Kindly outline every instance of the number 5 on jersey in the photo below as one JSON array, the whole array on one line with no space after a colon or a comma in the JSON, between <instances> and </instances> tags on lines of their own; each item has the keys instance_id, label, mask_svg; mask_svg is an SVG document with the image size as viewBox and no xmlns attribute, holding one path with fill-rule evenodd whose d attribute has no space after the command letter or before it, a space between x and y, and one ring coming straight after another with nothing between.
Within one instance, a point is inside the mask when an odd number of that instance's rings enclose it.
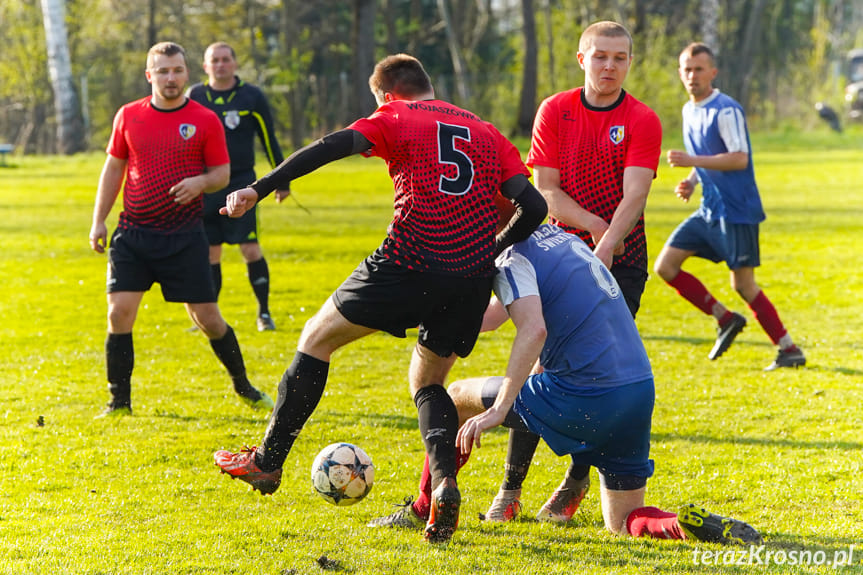
<instances>
[{"instance_id":1,"label":"number 5 on jersey","mask_svg":"<svg viewBox=\"0 0 863 575\"><path fill-rule=\"evenodd\" d=\"M455 147L455 138L470 142L470 130L463 126L454 125L437 122L438 128L438 158L440 163L455 166L456 174L454 178L449 178L442 174L439 180L439 189L442 193L452 195L465 195L471 188L474 177L474 166L472 160L463 152Z\"/></svg>"}]
</instances>

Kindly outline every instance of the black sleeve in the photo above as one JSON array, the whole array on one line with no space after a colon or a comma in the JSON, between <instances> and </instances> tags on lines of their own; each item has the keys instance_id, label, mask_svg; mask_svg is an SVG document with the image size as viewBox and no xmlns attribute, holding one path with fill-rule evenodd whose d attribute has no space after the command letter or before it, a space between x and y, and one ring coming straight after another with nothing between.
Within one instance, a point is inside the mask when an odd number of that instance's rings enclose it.
<instances>
[{"instance_id":1,"label":"black sleeve","mask_svg":"<svg viewBox=\"0 0 863 575\"><path fill-rule=\"evenodd\" d=\"M309 173L327 164L351 155L369 150L373 145L360 132L349 129L344 129L327 135L295 152L271 172L250 185L258 194L260 201L276 189L287 189L291 181Z\"/></svg>"},{"instance_id":2,"label":"black sleeve","mask_svg":"<svg viewBox=\"0 0 863 575\"><path fill-rule=\"evenodd\" d=\"M255 106L258 122L256 126L256 130L260 141L264 149L266 156L271 168L274 168L283 162L284 158L275 133L275 129L270 106L263 92L258 90Z\"/></svg>"},{"instance_id":3,"label":"black sleeve","mask_svg":"<svg viewBox=\"0 0 863 575\"><path fill-rule=\"evenodd\" d=\"M501 194L512 201L516 209L515 213L508 224L496 237L496 255L500 254L508 246L528 238L533 231L546 219L548 209L546 202L541 194L524 175L517 175L505 181L501 186Z\"/></svg>"}]
</instances>

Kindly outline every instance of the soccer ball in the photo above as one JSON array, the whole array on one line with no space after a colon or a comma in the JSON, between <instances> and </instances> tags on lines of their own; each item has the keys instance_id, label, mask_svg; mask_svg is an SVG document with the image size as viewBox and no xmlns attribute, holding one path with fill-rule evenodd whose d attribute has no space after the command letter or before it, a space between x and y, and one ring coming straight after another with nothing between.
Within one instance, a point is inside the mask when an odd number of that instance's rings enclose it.
<instances>
[{"instance_id":1,"label":"soccer ball","mask_svg":"<svg viewBox=\"0 0 863 575\"><path fill-rule=\"evenodd\" d=\"M338 506L346 506L351 505L363 499L371 490L374 477L374 467L368 455L360 448L348 443L334 443L322 449L314 460L311 470L311 477L314 490L326 500L331 503Z\"/></svg>"}]
</instances>

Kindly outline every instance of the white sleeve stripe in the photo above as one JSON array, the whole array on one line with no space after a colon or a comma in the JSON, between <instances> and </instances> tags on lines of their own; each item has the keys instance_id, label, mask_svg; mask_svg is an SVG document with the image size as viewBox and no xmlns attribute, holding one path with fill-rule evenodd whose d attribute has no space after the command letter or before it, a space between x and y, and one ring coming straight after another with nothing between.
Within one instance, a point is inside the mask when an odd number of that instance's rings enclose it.
<instances>
[{"instance_id":1,"label":"white sleeve stripe","mask_svg":"<svg viewBox=\"0 0 863 575\"><path fill-rule=\"evenodd\" d=\"M539 295L535 270L529 260L522 255L512 251L500 267L499 273L495 276L494 285L494 290L499 300L505 305L511 304L514 300L531 295Z\"/></svg>"},{"instance_id":2,"label":"white sleeve stripe","mask_svg":"<svg viewBox=\"0 0 863 575\"><path fill-rule=\"evenodd\" d=\"M721 109L717 118L720 136L726 147L729 152L740 152L749 153L745 121L743 117L742 111L736 108L730 107Z\"/></svg>"}]
</instances>

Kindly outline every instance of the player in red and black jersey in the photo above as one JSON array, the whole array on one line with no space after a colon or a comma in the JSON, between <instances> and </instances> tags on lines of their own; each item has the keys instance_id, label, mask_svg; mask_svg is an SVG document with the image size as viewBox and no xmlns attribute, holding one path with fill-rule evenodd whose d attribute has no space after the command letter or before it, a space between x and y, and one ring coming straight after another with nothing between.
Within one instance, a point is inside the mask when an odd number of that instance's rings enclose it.
<instances>
[{"instance_id":1,"label":"player in red and black jersey","mask_svg":"<svg viewBox=\"0 0 863 575\"><path fill-rule=\"evenodd\" d=\"M632 41L627 29L613 22L600 22L587 28L580 39L578 59L586 77L584 86L552 95L541 104L535 119L531 149L526 163L533 168L537 187L549 203L550 221L581 237L606 265L618 281L633 315L637 312L647 276L647 256L643 212L652 181L655 177L661 151L661 122L653 111L623 90L622 86L632 61Z\"/></svg>"},{"instance_id":2,"label":"player in red and black jersey","mask_svg":"<svg viewBox=\"0 0 863 575\"><path fill-rule=\"evenodd\" d=\"M537 113L527 163L534 168L534 181L548 203L550 221L581 237L615 277L632 316L636 315L647 278L647 256L643 212L661 152L661 122L653 111L623 90L622 86L632 62L632 39L625 27L613 22L598 22L586 28L579 41L578 63L585 72L585 86L559 93L544 100ZM564 481L539 512L539 520L566 521L571 518L589 484L589 466L572 464ZM511 430L505 476L498 498L507 497L520 490L539 440L534 433ZM491 511L485 516L491 520L502 516Z\"/></svg>"},{"instance_id":3,"label":"player in red and black jersey","mask_svg":"<svg viewBox=\"0 0 863 575\"><path fill-rule=\"evenodd\" d=\"M146 75L152 87L152 96L124 105L116 114L107 157L100 177L89 240L93 251L104 254L108 239L106 221L125 179L122 211L108 250L108 334L106 344L107 373L111 398L104 414L131 414L131 377L134 361L132 330L143 295L155 283L159 283L166 301L183 302L191 318L209 339L213 350L227 369L242 400L257 409L270 409L273 401L249 383L239 345L233 331L220 314L207 259L207 242L202 223L202 194L213 192L225 186L229 178L230 170L224 132L217 117L210 111L185 97L183 92L188 76L184 52L181 46L167 41L153 46L148 53Z\"/></svg>"},{"instance_id":4,"label":"player in red and black jersey","mask_svg":"<svg viewBox=\"0 0 863 575\"><path fill-rule=\"evenodd\" d=\"M467 356L474 346L489 299L496 254L511 243L527 237L546 216L546 203L531 184L517 149L490 124L468 111L435 99L431 82L418 59L402 54L388 57L378 63L369 83L380 107L375 113L296 152L275 170L246 189L231 193L223 213L239 216L273 190L329 162L358 153L385 159L395 187L395 212L383 244L358 267L305 326L294 361L282 377L276 406L261 447L238 453L216 451L215 461L223 471L242 479L266 494L278 489L283 464L299 432L322 396L332 352L353 341L380 330L404 338L406 329L419 326L419 338L412 356L409 374L410 389L418 409L419 425L429 458L434 490L425 538L432 542L448 541L457 525L460 496L455 480L457 413L443 385L455 358ZM514 218L496 235L498 218L494 197L500 192L517 206Z\"/></svg>"}]
</instances>

